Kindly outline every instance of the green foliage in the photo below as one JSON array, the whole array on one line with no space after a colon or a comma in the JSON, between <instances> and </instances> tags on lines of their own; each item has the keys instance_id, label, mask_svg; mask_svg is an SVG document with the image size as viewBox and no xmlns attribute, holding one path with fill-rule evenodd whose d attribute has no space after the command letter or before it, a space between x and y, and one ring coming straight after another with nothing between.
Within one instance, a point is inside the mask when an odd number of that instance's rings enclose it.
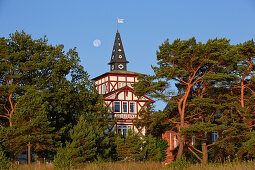
<instances>
[{"instance_id":1,"label":"green foliage","mask_svg":"<svg viewBox=\"0 0 255 170\"><path fill-rule=\"evenodd\" d=\"M71 149L67 146L63 148L62 147L58 148L56 155L54 157L54 162L53 160L54 166L58 169L71 169L72 165L73 167L73 162L72 158Z\"/></svg>"},{"instance_id":2,"label":"green foliage","mask_svg":"<svg viewBox=\"0 0 255 170\"><path fill-rule=\"evenodd\" d=\"M6 144L6 150L9 146L9 150L15 154L22 153L25 149L25 143L32 140L34 143L33 151L40 157L49 157L54 154L55 146L60 144L65 145L66 141L70 140L69 131L72 127L76 125L80 115L85 115L88 120L92 118L98 120L93 123L110 130L114 121L109 119L109 114L103 104L102 100L94 88L93 82L89 80L88 74L79 63L80 59L75 48L64 52L64 45L58 45L54 46L48 44L46 37L35 40L23 31L18 33L18 31L10 35L9 39L4 38L0 38L0 58L0 92L1 96L0 103L0 127L4 126L10 134L9 143L12 145Z\"/></svg>"},{"instance_id":3,"label":"green foliage","mask_svg":"<svg viewBox=\"0 0 255 170\"><path fill-rule=\"evenodd\" d=\"M166 156L166 149L168 148L168 144L167 141L159 137L153 137L152 135L148 135L145 140L143 151L144 156L144 160L149 161L159 161L161 162L165 160Z\"/></svg>"},{"instance_id":4,"label":"green foliage","mask_svg":"<svg viewBox=\"0 0 255 170\"><path fill-rule=\"evenodd\" d=\"M254 131L250 133L247 133L248 140L242 143L242 145L239 149L237 153L238 158L241 159L245 159L249 160L252 159L252 161L255 157L255 133Z\"/></svg>"},{"instance_id":5,"label":"green foliage","mask_svg":"<svg viewBox=\"0 0 255 170\"><path fill-rule=\"evenodd\" d=\"M15 114L12 119L13 119L14 126L9 130L8 139L8 144L10 145L11 151L14 155L20 154L26 151L28 142L30 142L32 148L34 152L38 154L38 156L43 157L42 155L44 151L53 150L57 143L54 140L54 136L52 133L54 128L50 127L50 123L47 117L47 113L45 107L43 99L43 94L45 93L40 92L30 89L19 99L20 102L18 103Z\"/></svg>"},{"instance_id":6,"label":"green foliage","mask_svg":"<svg viewBox=\"0 0 255 170\"><path fill-rule=\"evenodd\" d=\"M129 131L127 136L118 135L117 139L116 137L116 142L118 157L119 160L132 161L164 161L166 156L166 149L168 145L167 141L159 137L153 137L152 135L144 136L143 136L131 131Z\"/></svg>"},{"instance_id":7,"label":"green foliage","mask_svg":"<svg viewBox=\"0 0 255 170\"><path fill-rule=\"evenodd\" d=\"M160 111L155 111L153 107L152 103L146 103L142 110L139 113L139 117L141 117L134 122L135 126L141 128L146 127L147 131L147 133L152 135L156 137L161 137L162 133L164 133L165 129L172 125L171 124L170 122L166 122L164 121L168 118L167 115L168 110Z\"/></svg>"},{"instance_id":8,"label":"green foliage","mask_svg":"<svg viewBox=\"0 0 255 170\"><path fill-rule=\"evenodd\" d=\"M130 160L137 161L141 161L143 158L142 149L143 151L143 140L144 140L142 136L138 134L131 131L128 131L128 133L125 137L121 135L118 135L116 142L118 157L121 160L125 160L132 161Z\"/></svg>"},{"instance_id":9,"label":"green foliage","mask_svg":"<svg viewBox=\"0 0 255 170\"><path fill-rule=\"evenodd\" d=\"M215 160L217 160L221 162L224 162L226 157L228 157L232 160L238 158L236 157L239 150L240 149L244 150L244 147L242 147L243 143L249 140L249 138L247 135L249 131L249 127L247 125L240 123L234 123L220 135L220 137L216 140L214 148L212 152L214 153Z\"/></svg>"},{"instance_id":10,"label":"green foliage","mask_svg":"<svg viewBox=\"0 0 255 170\"><path fill-rule=\"evenodd\" d=\"M201 136L202 138L205 137L205 133L221 131L225 129L226 127L223 125L219 125L210 123L210 122L205 123L201 122L203 123L197 123L187 126L189 127L182 128L181 132L187 135L188 136L195 136L199 137Z\"/></svg>"},{"instance_id":11,"label":"green foliage","mask_svg":"<svg viewBox=\"0 0 255 170\"><path fill-rule=\"evenodd\" d=\"M9 161L2 150L0 150L0 169L2 170L9 169L10 165L10 162Z\"/></svg>"},{"instance_id":12,"label":"green foliage","mask_svg":"<svg viewBox=\"0 0 255 170\"><path fill-rule=\"evenodd\" d=\"M178 159L173 162L169 164L170 169L177 170L179 170L188 169L192 164L188 161L187 160L184 154L181 158L182 159Z\"/></svg>"},{"instance_id":13,"label":"green foliage","mask_svg":"<svg viewBox=\"0 0 255 170\"><path fill-rule=\"evenodd\" d=\"M98 134L98 129L95 129L97 128L92 126L83 118L85 117L81 116L78 123L70 132L71 141L69 147L71 150L71 155L72 157L74 162L83 162L92 161L95 159L96 155L97 148L96 145L96 138L101 134Z\"/></svg>"},{"instance_id":14,"label":"green foliage","mask_svg":"<svg viewBox=\"0 0 255 170\"><path fill-rule=\"evenodd\" d=\"M59 167L63 166L64 167L77 164L80 163L90 162L100 160L110 160L112 155L111 155L113 151L111 150L114 148L110 142L111 142L109 133L106 133L104 128L96 125L93 121L91 122L90 123L87 119L86 120L84 115L81 115L78 122L70 131L70 141L66 143L66 146L62 148L61 146L58 151L56 157L54 158L54 162L56 162L56 166ZM67 161L67 163L63 162L62 157L66 157L67 158L63 160Z\"/></svg>"},{"instance_id":15,"label":"green foliage","mask_svg":"<svg viewBox=\"0 0 255 170\"><path fill-rule=\"evenodd\" d=\"M213 148L214 158L219 160L217 155L221 154L220 160L223 161L227 155L231 155L232 159L237 153L237 148L243 146L251 146L248 141L246 145L242 145L243 139L234 138L236 135L231 133L238 131L233 130L238 123L246 126L250 126L250 131L254 130L254 116L255 102L254 98L255 90L254 78L255 68L254 64L255 48L255 44L253 40L248 41L237 45L230 45L229 40L225 39L209 39L206 43L196 42L195 37L188 40L175 40L171 43L167 40L159 46L159 51L157 51L157 65L153 67L154 75L140 76L139 81L135 86L136 95L149 95L160 99L168 103L168 107L162 112L156 112L152 109L142 116L142 120L138 120L140 125L145 125L150 133L156 134L160 134L165 130L182 127L182 132L179 136L185 135L189 136L193 135L204 140L202 141L210 140L203 134L215 131L220 131L226 129L218 142L217 146L221 145L223 147L217 149ZM241 127L245 131L238 133L244 135L244 139L250 139L247 135L248 129ZM171 86L175 85L178 91L174 93ZM241 155L252 156L245 151ZM181 147L179 147L178 157L181 155ZM232 134L227 137L226 133Z\"/></svg>"}]
</instances>

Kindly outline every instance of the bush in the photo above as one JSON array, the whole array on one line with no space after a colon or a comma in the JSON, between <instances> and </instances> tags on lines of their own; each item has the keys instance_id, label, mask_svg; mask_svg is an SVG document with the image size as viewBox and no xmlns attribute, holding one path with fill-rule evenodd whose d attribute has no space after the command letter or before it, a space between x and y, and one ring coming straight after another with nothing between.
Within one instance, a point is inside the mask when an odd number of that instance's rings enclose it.
<instances>
[{"instance_id":1,"label":"bush","mask_svg":"<svg viewBox=\"0 0 255 170\"><path fill-rule=\"evenodd\" d=\"M154 161L164 161L166 157L166 150L168 146L168 145L167 141L159 137L153 137L152 135L148 135L145 142L145 146L143 150L144 154L144 156L145 160Z\"/></svg>"},{"instance_id":2,"label":"bush","mask_svg":"<svg viewBox=\"0 0 255 170\"><path fill-rule=\"evenodd\" d=\"M0 168L1 170L4 169L9 169L10 165L10 163L8 159L6 157L3 151L0 151Z\"/></svg>"},{"instance_id":3,"label":"bush","mask_svg":"<svg viewBox=\"0 0 255 170\"><path fill-rule=\"evenodd\" d=\"M73 165L72 157L71 156L70 149L67 147L62 148L62 147L58 149L57 153L54 158L54 161L53 162L55 167L59 169L70 169Z\"/></svg>"},{"instance_id":4,"label":"bush","mask_svg":"<svg viewBox=\"0 0 255 170\"><path fill-rule=\"evenodd\" d=\"M179 170L188 169L189 166L190 168L191 164L191 163L187 161L186 157L183 155L181 158L181 159L176 160L173 162L169 164L170 168L175 170Z\"/></svg>"}]
</instances>

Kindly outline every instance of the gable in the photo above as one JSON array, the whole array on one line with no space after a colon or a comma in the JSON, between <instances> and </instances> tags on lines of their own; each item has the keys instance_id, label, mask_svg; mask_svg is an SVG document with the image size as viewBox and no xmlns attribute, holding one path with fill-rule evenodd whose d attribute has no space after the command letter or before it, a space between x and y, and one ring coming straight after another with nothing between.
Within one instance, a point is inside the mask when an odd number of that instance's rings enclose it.
<instances>
[{"instance_id":1,"label":"gable","mask_svg":"<svg viewBox=\"0 0 255 170\"><path fill-rule=\"evenodd\" d=\"M124 100L141 101L148 102L150 101L155 102L149 98L145 96L137 97L139 96L134 95L134 89L131 88L127 86L121 88L104 95L104 100Z\"/></svg>"}]
</instances>

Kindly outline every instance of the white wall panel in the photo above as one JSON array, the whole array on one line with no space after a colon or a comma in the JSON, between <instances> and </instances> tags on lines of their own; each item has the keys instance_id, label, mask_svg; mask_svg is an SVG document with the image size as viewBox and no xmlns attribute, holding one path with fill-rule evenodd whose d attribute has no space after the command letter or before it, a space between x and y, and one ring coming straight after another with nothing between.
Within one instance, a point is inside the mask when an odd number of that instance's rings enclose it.
<instances>
[{"instance_id":1,"label":"white wall panel","mask_svg":"<svg viewBox=\"0 0 255 170\"><path fill-rule=\"evenodd\" d=\"M117 76L110 76L110 80L113 81L117 81Z\"/></svg>"},{"instance_id":2,"label":"white wall panel","mask_svg":"<svg viewBox=\"0 0 255 170\"><path fill-rule=\"evenodd\" d=\"M119 76L118 79L118 81L125 81L127 79L125 77Z\"/></svg>"},{"instance_id":3,"label":"white wall panel","mask_svg":"<svg viewBox=\"0 0 255 170\"><path fill-rule=\"evenodd\" d=\"M134 77L127 77L127 81L130 82L134 82Z\"/></svg>"}]
</instances>

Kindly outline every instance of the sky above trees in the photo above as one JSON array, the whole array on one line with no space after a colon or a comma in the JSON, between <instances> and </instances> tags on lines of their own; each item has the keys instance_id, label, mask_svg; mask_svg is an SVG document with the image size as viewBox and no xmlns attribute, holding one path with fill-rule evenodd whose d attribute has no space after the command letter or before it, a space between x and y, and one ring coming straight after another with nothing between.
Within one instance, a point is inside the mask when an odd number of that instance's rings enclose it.
<instances>
[{"instance_id":1,"label":"sky above trees","mask_svg":"<svg viewBox=\"0 0 255 170\"><path fill-rule=\"evenodd\" d=\"M128 65L128 70L148 74L154 74L151 65L156 65L156 51L161 44L168 38L170 43L178 38L186 40L194 36L197 40L205 43L208 39L221 38L226 38L231 40L230 44L237 44L255 38L255 1L251 0L216 0L212 1L196 0L191 1L187 0L178 1L174 0L159 0L155 1L141 0L131 0L127 1L117 0L107 0L89 1L77 0L73 1L63 0L46 0L42 1L26 0L21 1L17 0L0 0L0 37L8 37L9 33L13 33L17 30L19 31L23 30L28 34L32 34L32 37L36 39L46 35L51 45L64 44L66 52L70 48L77 47L77 51L81 59L81 63L92 78L111 70L107 64L110 60L115 35L117 27L117 17L125 19L123 24L119 24L119 31L121 35L127 59L130 63ZM97 47L93 46L93 40L101 40L101 45ZM158 104L156 108L163 109L164 104Z\"/></svg>"}]
</instances>

